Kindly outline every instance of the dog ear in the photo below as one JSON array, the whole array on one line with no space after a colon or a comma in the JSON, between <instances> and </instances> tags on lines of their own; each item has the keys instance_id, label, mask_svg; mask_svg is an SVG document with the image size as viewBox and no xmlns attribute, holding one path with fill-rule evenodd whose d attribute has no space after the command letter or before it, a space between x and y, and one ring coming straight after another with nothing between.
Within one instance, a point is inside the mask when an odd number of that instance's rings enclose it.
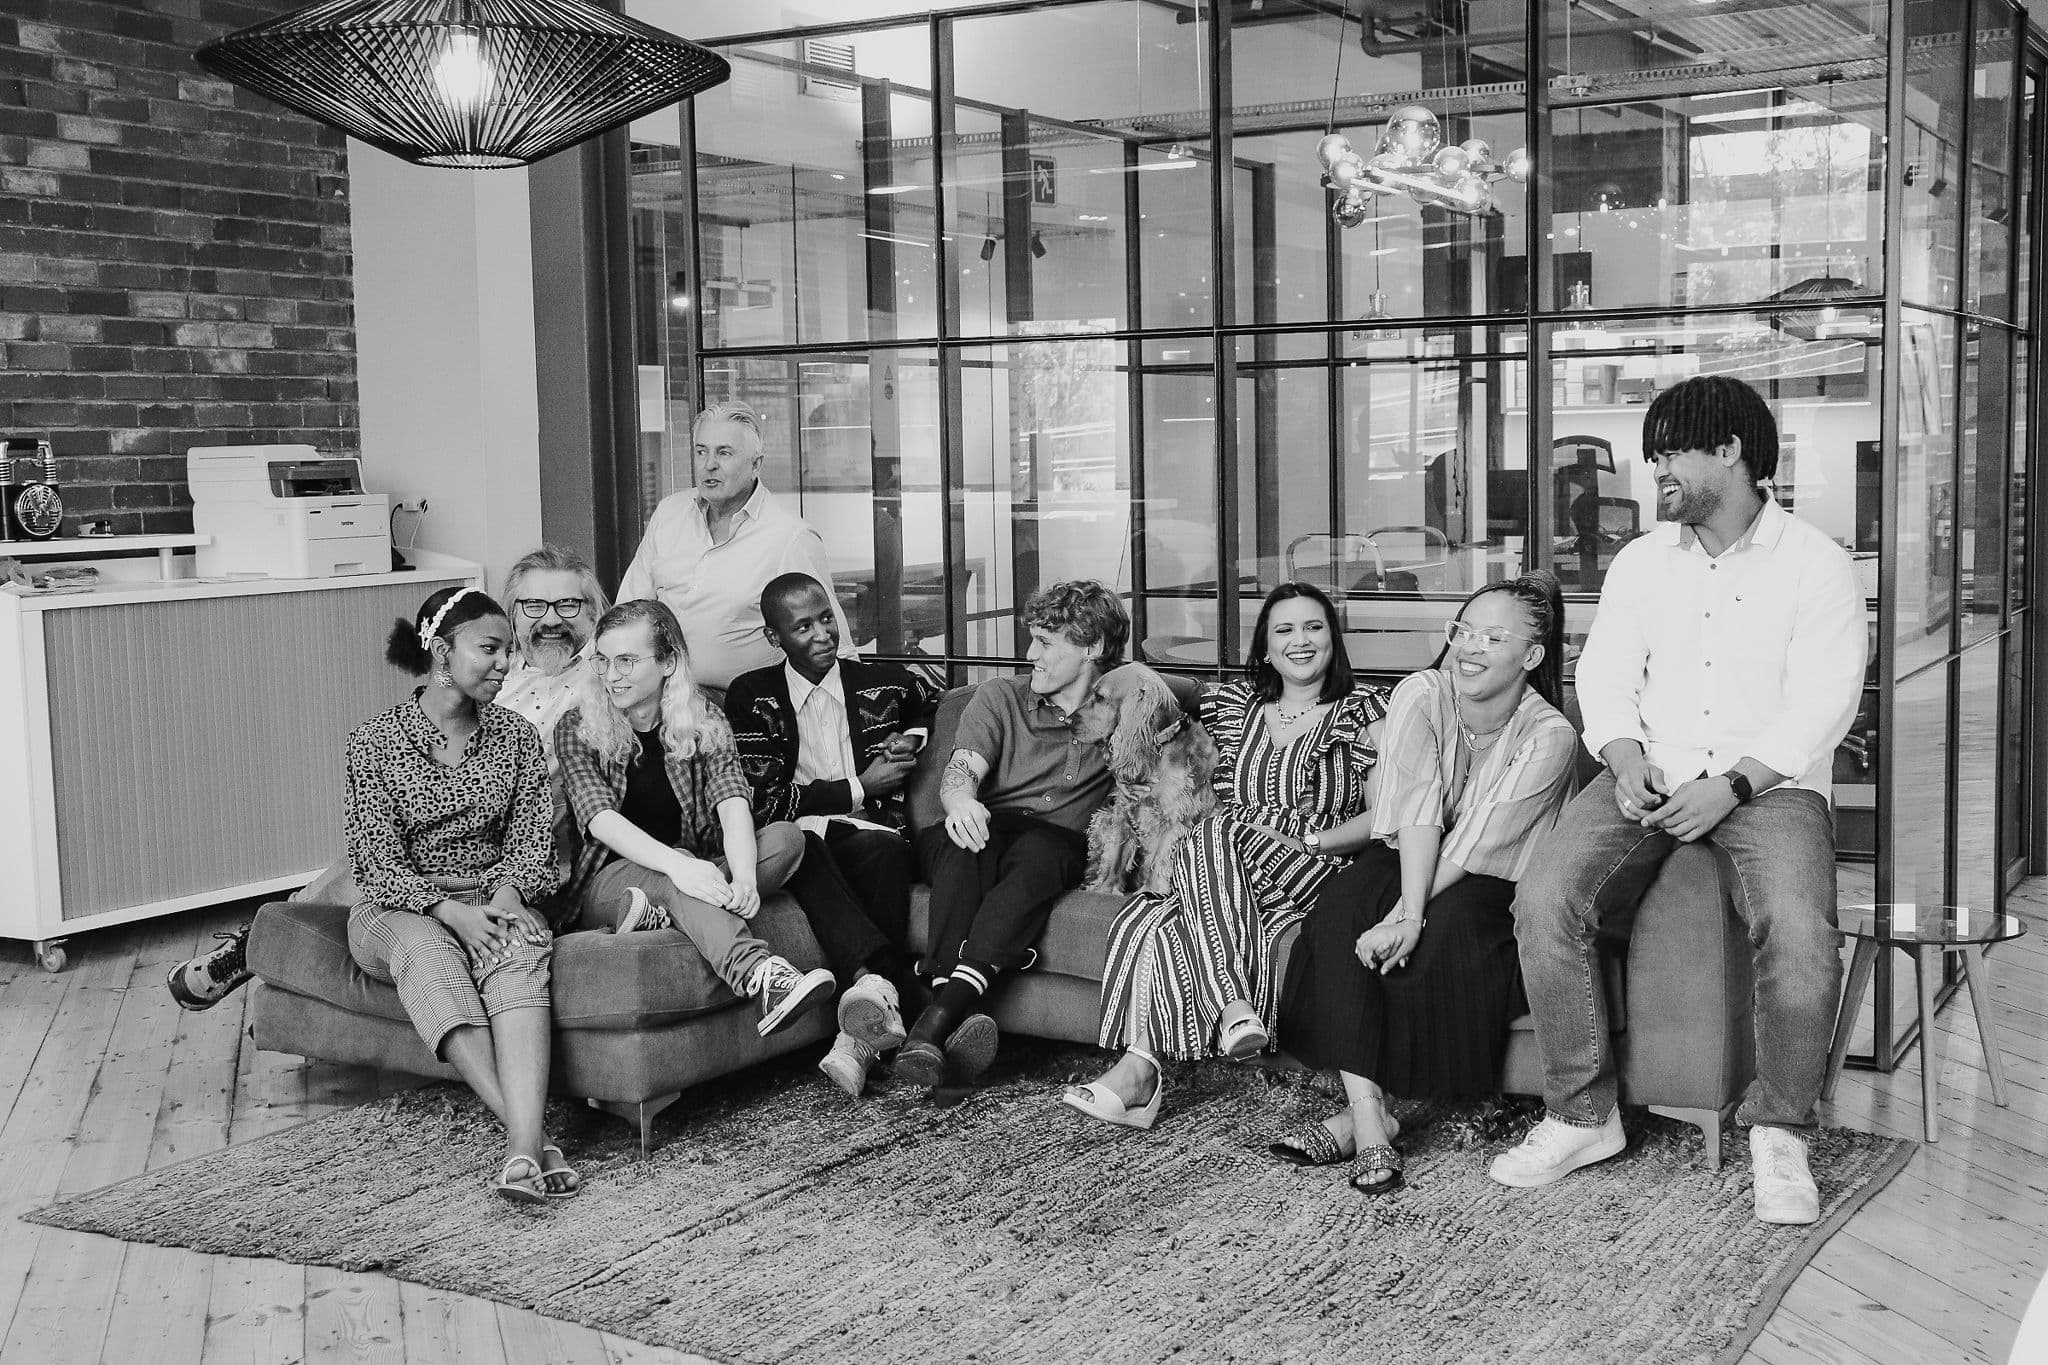
<instances>
[{"instance_id":1,"label":"dog ear","mask_svg":"<svg viewBox=\"0 0 2048 1365\"><path fill-rule=\"evenodd\" d=\"M1117 698L1118 710L1115 727L1109 740L1109 761L1114 773L1127 781L1142 779L1156 770L1161 756L1153 705L1141 678L1139 684L1122 691Z\"/></svg>"}]
</instances>

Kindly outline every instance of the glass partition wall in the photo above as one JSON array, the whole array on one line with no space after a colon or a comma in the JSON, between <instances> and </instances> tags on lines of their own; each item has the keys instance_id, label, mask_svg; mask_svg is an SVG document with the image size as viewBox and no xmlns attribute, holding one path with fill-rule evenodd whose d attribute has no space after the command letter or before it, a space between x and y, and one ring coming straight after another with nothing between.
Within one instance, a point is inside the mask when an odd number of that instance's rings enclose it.
<instances>
[{"instance_id":1,"label":"glass partition wall","mask_svg":"<svg viewBox=\"0 0 2048 1365\"><path fill-rule=\"evenodd\" d=\"M1576 649L1616 551L1655 522L1654 486L1639 445L1644 405L1687 375L1734 374L1764 392L1784 433L1776 497L1850 551L1869 603L1871 654L1863 704L1834 761L1844 897L1994 904L2028 856L2035 795L2028 504L2035 88L2018 11L2004 0L1751 0L1740 6L1562 0L1186 4L1148 0L953 6L727 40L733 80L632 130L634 285L646 487L687 488L689 414L704 402L740 397L768 417L767 480L825 534L838 590L866 647L964 682L1021 655L1020 605L1042 584L1080 575L1111 583L1132 609L1136 656L1197 675L1237 668L1264 591L1294 577L1333 591L1354 663L1389 678L1432 661L1448 607L1477 585L1539 565L1563 580ZM1533 175L1494 175L1476 213L1415 167L1339 225L1316 148L1330 130L1372 158L1397 112L1500 167L1526 147ZM1914 1015L1906 979L1884 982L1859 1049L1887 1067ZM702 14L669 15L682 0L635 0L631 13L704 34Z\"/></svg>"}]
</instances>

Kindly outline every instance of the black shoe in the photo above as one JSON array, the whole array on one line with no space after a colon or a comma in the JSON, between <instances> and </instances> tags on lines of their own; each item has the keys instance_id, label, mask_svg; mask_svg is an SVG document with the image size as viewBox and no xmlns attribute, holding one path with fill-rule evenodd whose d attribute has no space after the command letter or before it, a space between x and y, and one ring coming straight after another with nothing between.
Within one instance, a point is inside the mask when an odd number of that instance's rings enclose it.
<instances>
[{"instance_id":1,"label":"black shoe","mask_svg":"<svg viewBox=\"0 0 2048 1365\"><path fill-rule=\"evenodd\" d=\"M245 962L249 928L237 932L216 934L216 938L224 941L219 947L173 968L167 978L167 987L177 1004L188 1011L203 1011L218 1003L251 978Z\"/></svg>"},{"instance_id":2,"label":"black shoe","mask_svg":"<svg viewBox=\"0 0 2048 1365\"><path fill-rule=\"evenodd\" d=\"M998 1027L992 1018L984 1014L975 1014L968 1017L950 1034L944 1046L944 1083L950 1086L964 1087L973 1085L991 1065L996 1055L999 1042Z\"/></svg>"}]
</instances>

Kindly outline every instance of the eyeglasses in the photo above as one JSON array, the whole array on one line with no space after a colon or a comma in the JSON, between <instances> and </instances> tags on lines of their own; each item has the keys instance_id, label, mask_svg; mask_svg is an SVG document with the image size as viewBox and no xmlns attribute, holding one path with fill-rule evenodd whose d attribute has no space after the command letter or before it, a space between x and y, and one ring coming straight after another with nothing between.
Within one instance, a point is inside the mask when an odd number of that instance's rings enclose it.
<instances>
[{"instance_id":1,"label":"eyeglasses","mask_svg":"<svg viewBox=\"0 0 2048 1365\"><path fill-rule=\"evenodd\" d=\"M582 598L572 598L551 600L522 598L516 600L516 605L528 618L537 619L544 617L551 607L563 620L573 619L582 612L586 604Z\"/></svg>"},{"instance_id":2,"label":"eyeglasses","mask_svg":"<svg viewBox=\"0 0 2048 1365\"><path fill-rule=\"evenodd\" d=\"M1453 646L1461 646L1469 642L1485 652L1496 652L1509 640L1535 643L1531 637L1510 632L1498 627L1479 629L1471 627L1457 619L1445 620L1443 630L1447 643Z\"/></svg>"},{"instance_id":3,"label":"eyeglasses","mask_svg":"<svg viewBox=\"0 0 2048 1365\"><path fill-rule=\"evenodd\" d=\"M592 668L600 677L627 676L631 674L645 661L647 656L623 654L612 656L595 656L591 661Z\"/></svg>"}]
</instances>

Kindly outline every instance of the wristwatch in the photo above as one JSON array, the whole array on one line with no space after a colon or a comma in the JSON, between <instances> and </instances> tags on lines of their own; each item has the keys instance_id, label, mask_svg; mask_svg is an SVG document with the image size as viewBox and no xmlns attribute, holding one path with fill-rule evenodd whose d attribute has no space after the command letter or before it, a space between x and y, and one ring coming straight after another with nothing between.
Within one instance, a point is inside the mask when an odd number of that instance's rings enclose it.
<instances>
[{"instance_id":1,"label":"wristwatch","mask_svg":"<svg viewBox=\"0 0 2048 1365\"><path fill-rule=\"evenodd\" d=\"M1301 842L1306 849L1313 854L1321 854L1321 837L1320 833L1312 831L1303 835Z\"/></svg>"},{"instance_id":2,"label":"wristwatch","mask_svg":"<svg viewBox=\"0 0 2048 1365\"><path fill-rule=\"evenodd\" d=\"M1753 788L1749 779L1738 771L1732 769L1724 774L1726 780L1739 805L1746 804L1753 796Z\"/></svg>"}]
</instances>

